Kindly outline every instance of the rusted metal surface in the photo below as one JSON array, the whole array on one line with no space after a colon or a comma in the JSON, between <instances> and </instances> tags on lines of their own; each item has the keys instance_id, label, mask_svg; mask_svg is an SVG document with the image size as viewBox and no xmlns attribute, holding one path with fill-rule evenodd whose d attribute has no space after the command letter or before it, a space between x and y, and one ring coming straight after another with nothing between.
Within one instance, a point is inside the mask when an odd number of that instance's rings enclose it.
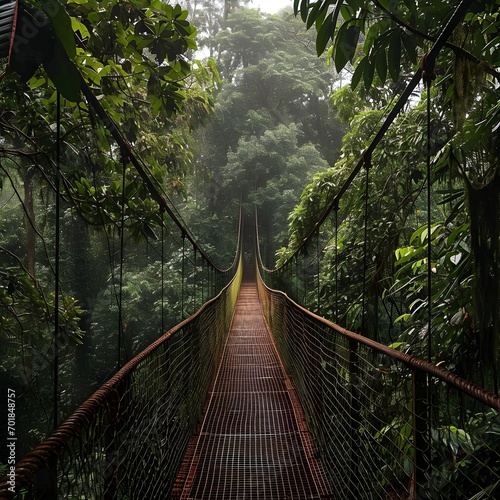
<instances>
[{"instance_id":1,"label":"rusted metal surface","mask_svg":"<svg viewBox=\"0 0 500 500\"><path fill-rule=\"evenodd\" d=\"M497 395L451 372L436 365L392 348L346 329L333 322L319 316L303 307L295 302L282 291L276 290L268 289L271 295L280 296L285 302L288 301L292 306L296 310L303 314L303 316L317 322L327 328L340 334L347 339L363 345L374 351L384 355L404 364L414 371L421 371L439 379L452 387L497 410L500 410L500 397ZM263 287L267 286L262 282Z\"/></svg>"},{"instance_id":2,"label":"rusted metal surface","mask_svg":"<svg viewBox=\"0 0 500 500\"><path fill-rule=\"evenodd\" d=\"M497 498L500 481L500 458L498 434L500 401L498 397L441 368L365 338L311 313L291 300L283 292L269 289L259 280L258 285L265 316L284 365L293 381L309 422L315 444L321 452L321 459L336 498L359 500L398 498Z\"/></svg>"},{"instance_id":3,"label":"rusted metal surface","mask_svg":"<svg viewBox=\"0 0 500 500\"><path fill-rule=\"evenodd\" d=\"M199 434L185 460L180 480L182 487L178 489L176 498L185 500L222 499L279 499L300 500L327 499L329 495L320 464L316 461L300 407L294 394L292 385L285 375L265 323L254 280L250 277L244 281L237 304L232 327Z\"/></svg>"},{"instance_id":4,"label":"rusted metal surface","mask_svg":"<svg viewBox=\"0 0 500 500\"><path fill-rule=\"evenodd\" d=\"M241 279L241 264L231 283L213 299L205 303L197 313L170 330L129 362L114 376L104 384L43 442L19 461L15 467L15 488L11 488L7 475L0 478L0 498L36 499L41 498L169 498L185 446L193 431L217 369L227 336Z\"/></svg>"}]
</instances>

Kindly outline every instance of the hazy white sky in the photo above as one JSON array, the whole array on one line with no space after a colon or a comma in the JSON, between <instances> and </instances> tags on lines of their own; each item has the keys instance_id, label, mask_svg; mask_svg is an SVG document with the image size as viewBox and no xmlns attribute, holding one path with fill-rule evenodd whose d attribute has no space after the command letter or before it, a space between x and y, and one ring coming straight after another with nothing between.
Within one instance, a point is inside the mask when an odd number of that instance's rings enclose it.
<instances>
[{"instance_id":1,"label":"hazy white sky","mask_svg":"<svg viewBox=\"0 0 500 500\"><path fill-rule=\"evenodd\" d=\"M261 11L271 13L275 13L282 8L287 7L293 8L293 0L252 0L251 6L254 8L260 8Z\"/></svg>"}]
</instances>

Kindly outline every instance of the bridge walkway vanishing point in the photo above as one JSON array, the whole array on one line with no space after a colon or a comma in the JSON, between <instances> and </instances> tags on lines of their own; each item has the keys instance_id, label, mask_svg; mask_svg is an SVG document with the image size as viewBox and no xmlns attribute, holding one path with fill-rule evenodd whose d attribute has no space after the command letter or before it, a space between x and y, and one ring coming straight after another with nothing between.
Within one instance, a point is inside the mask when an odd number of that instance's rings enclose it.
<instances>
[{"instance_id":1,"label":"bridge walkway vanishing point","mask_svg":"<svg viewBox=\"0 0 500 500\"><path fill-rule=\"evenodd\" d=\"M253 273L247 268L238 298L232 325L199 432L194 437L184 460L173 496L182 500L223 499L265 499L311 500L331 498L321 467L314 456L300 406L284 370L266 325Z\"/></svg>"}]
</instances>

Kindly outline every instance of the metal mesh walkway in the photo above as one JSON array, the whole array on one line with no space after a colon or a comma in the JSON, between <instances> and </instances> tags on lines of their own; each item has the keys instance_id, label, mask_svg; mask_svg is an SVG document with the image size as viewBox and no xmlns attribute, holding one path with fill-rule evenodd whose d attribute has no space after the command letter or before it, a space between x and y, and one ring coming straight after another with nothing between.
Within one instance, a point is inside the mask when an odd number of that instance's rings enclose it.
<instances>
[{"instance_id":1,"label":"metal mesh walkway","mask_svg":"<svg viewBox=\"0 0 500 500\"><path fill-rule=\"evenodd\" d=\"M255 283L251 276L246 276L241 289L230 334L201 428L181 471L183 487L177 491L180 498L186 500L219 499L284 499L291 500L324 499L329 497L321 469L312 454L308 433L305 428L301 411L285 375L266 326Z\"/></svg>"}]
</instances>

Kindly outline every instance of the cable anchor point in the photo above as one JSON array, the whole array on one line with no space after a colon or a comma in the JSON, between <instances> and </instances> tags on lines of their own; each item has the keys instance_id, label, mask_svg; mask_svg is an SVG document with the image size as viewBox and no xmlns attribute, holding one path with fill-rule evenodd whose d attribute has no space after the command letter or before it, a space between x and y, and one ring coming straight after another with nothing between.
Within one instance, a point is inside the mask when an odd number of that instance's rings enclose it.
<instances>
[{"instance_id":1,"label":"cable anchor point","mask_svg":"<svg viewBox=\"0 0 500 500\"><path fill-rule=\"evenodd\" d=\"M437 76L435 72L435 58L428 58L429 52L424 54L421 60L419 65L422 72L422 80L429 86L431 85L432 81L436 80Z\"/></svg>"},{"instance_id":2,"label":"cable anchor point","mask_svg":"<svg viewBox=\"0 0 500 500\"><path fill-rule=\"evenodd\" d=\"M364 167L368 170L371 169L372 165L372 152L368 147L362 154L362 158Z\"/></svg>"}]
</instances>

